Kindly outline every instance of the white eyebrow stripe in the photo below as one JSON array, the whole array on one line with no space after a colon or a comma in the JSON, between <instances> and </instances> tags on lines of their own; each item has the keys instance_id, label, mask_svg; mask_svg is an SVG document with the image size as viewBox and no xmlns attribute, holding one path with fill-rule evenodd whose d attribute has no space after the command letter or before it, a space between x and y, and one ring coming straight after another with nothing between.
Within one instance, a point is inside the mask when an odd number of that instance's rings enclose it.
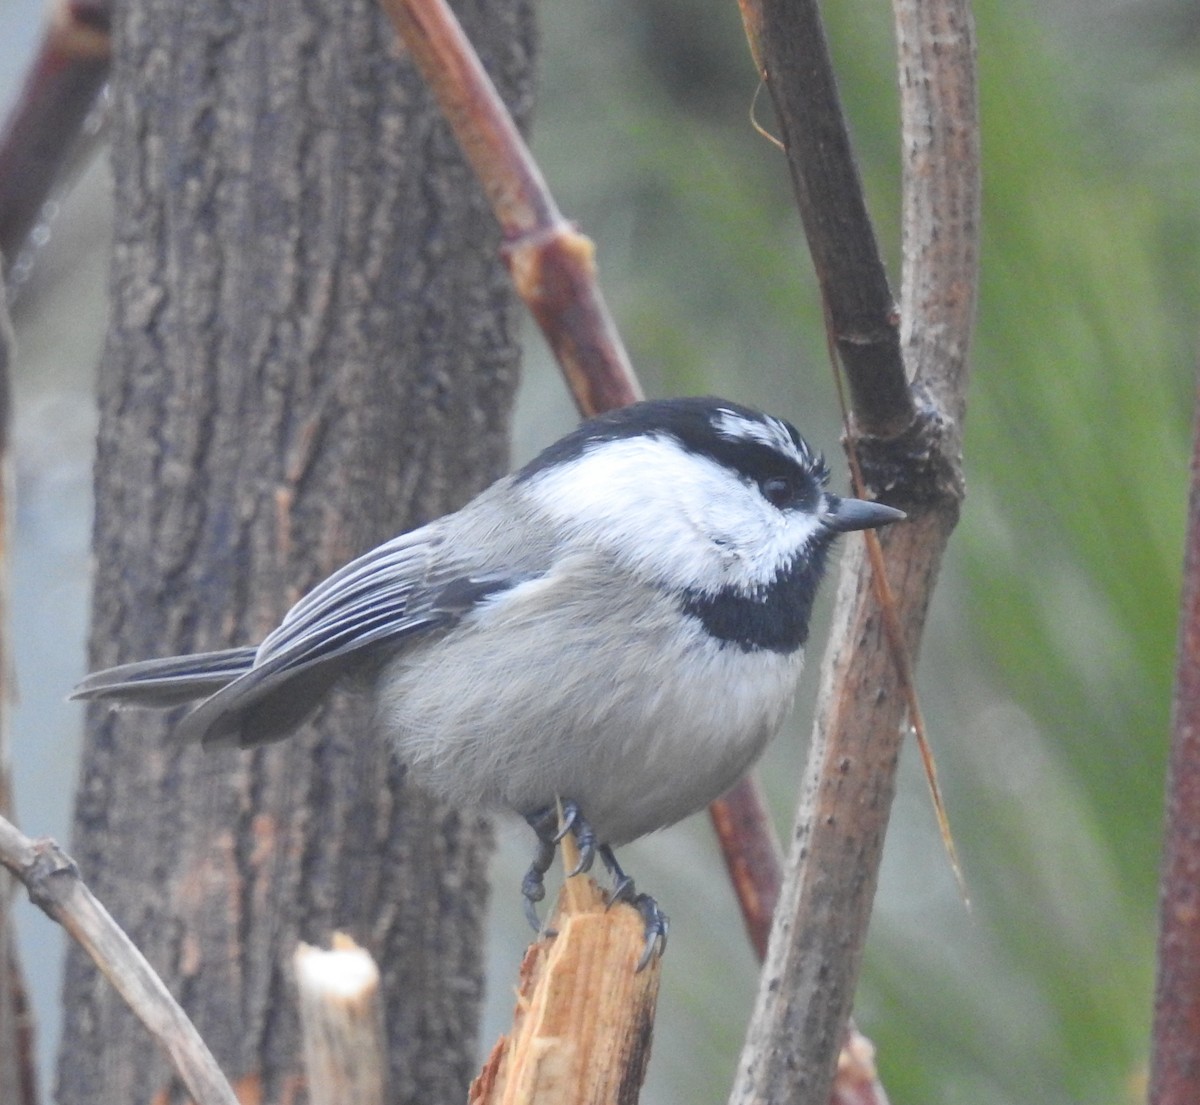
<instances>
[{"instance_id":1,"label":"white eyebrow stripe","mask_svg":"<svg viewBox=\"0 0 1200 1105\"><path fill-rule=\"evenodd\" d=\"M776 419L766 416L761 420L747 418L729 409L719 408L710 420L718 434L729 439L754 441L774 449L803 463L807 460L800 452L784 426Z\"/></svg>"}]
</instances>

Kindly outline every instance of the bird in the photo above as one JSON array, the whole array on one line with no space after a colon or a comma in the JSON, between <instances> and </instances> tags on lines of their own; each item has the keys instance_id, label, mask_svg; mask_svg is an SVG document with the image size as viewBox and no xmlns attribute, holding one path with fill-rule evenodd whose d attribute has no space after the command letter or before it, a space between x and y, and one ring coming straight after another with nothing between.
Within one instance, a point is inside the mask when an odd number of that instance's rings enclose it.
<instances>
[{"instance_id":1,"label":"bird","mask_svg":"<svg viewBox=\"0 0 1200 1105\"><path fill-rule=\"evenodd\" d=\"M628 901L644 916L646 942L639 968L665 949L668 918L619 866L614 849L701 810L740 778L779 729L791 705L802 668L812 608L835 539L848 532L879 527L906 517L891 505L832 494L828 466L789 422L733 401L707 396L642 401L589 419L454 512L375 547L335 572L298 601L259 645L130 663L91 674L74 689L73 698L161 708L202 700L174 726L179 741L247 748L285 737L305 721L338 684L352 685L370 696L375 729L424 788L458 808L511 810L525 818L537 837L536 853L520 887L532 925L558 840L571 831L579 846L578 870L588 870L598 853L614 881L609 901Z\"/></svg>"}]
</instances>

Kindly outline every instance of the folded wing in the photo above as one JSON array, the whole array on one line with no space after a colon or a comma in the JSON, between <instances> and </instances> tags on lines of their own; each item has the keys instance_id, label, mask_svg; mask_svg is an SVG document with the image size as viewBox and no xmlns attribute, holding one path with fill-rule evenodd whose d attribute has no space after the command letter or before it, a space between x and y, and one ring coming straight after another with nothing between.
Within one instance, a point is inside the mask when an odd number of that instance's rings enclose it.
<instances>
[{"instance_id":1,"label":"folded wing","mask_svg":"<svg viewBox=\"0 0 1200 1105\"><path fill-rule=\"evenodd\" d=\"M448 630L479 603L519 581L498 576L473 575L444 548L444 536L431 526L381 545L335 573L297 603L260 646L128 664L91 675L76 688L74 697L162 707L209 695L175 730L180 740L252 746L284 737L314 711L337 681L358 666L383 658L427 635Z\"/></svg>"}]
</instances>

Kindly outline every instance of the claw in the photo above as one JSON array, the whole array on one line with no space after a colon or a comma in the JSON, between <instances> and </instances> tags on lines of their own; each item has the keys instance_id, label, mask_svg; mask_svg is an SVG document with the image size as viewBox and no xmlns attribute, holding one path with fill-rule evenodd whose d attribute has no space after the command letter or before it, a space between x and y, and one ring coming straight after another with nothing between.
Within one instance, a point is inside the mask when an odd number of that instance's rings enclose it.
<instances>
[{"instance_id":1,"label":"claw","mask_svg":"<svg viewBox=\"0 0 1200 1105\"><path fill-rule=\"evenodd\" d=\"M572 800L562 800L559 808L549 807L526 818L544 840L544 831L557 846L570 832L575 835L580 854L577 864L566 876L571 877L590 869L594 856L596 837L582 814L578 804Z\"/></svg>"},{"instance_id":2,"label":"claw","mask_svg":"<svg viewBox=\"0 0 1200 1105\"><path fill-rule=\"evenodd\" d=\"M624 872L609 846L603 844L599 849L600 857L614 880L614 884L608 899L609 908L618 901L628 903L638 910L643 920L645 944L636 968L638 972L644 969L654 957L665 953L669 927L669 919L662 911L653 897L636 891L634 880Z\"/></svg>"},{"instance_id":3,"label":"claw","mask_svg":"<svg viewBox=\"0 0 1200 1105\"><path fill-rule=\"evenodd\" d=\"M623 873L615 883L609 894L607 904L609 908L616 902L631 902L636 895L634 880L629 876Z\"/></svg>"},{"instance_id":4,"label":"claw","mask_svg":"<svg viewBox=\"0 0 1200 1105\"><path fill-rule=\"evenodd\" d=\"M545 897L544 877L552 864L556 847L568 832L574 834L580 857L567 878L591 870L597 853L614 880L607 901L609 907L618 902L628 903L637 909L643 920L645 945L636 970L642 971L656 955L661 956L666 950L669 920L651 896L637 892L633 879L623 871L609 846L598 842L595 834L576 803L570 800L561 802L561 822L558 807L547 807L525 817L538 838L537 850L521 885L525 914L535 932L544 932L535 905Z\"/></svg>"},{"instance_id":5,"label":"claw","mask_svg":"<svg viewBox=\"0 0 1200 1105\"><path fill-rule=\"evenodd\" d=\"M582 818L578 805L573 800L567 800L561 803L561 821L558 825L553 835L553 843L559 843L577 824L586 825ZM553 815L555 811L549 808L537 816Z\"/></svg>"},{"instance_id":6,"label":"claw","mask_svg":"<svg viewBox=\"0 0 1200 1105\"><path fill-rule=\"evenodd\" d=\"M643 919L645 940L643 951L636 968L637 973L642 971L656 955L661 957L666 951L669 926L669 920L653 898L646 894L637 894L631 903L637 908Z\"/></svg>"},{"instance_id":7,"label":"claw","mask_svg":"<svg viewBox=\"0 0 1200 1105\"><path fill-rule=\"evenodd\" d=\"M536 907L536 899L526 892L525 886L523 883L522 891L524 895L523 904L524 913L528 923L535 933L540 935L542 931L542 922L538 915Z\"/></svg>"},{"instance_id":8,"label":"claw","mask_svg":"<svg viewBox=\"0 0 1200 1105\"><path fill-rule=\"evenodd\" d=\"M590 826L580 818L576 824L574 833L579 852L579 859L567 877L571 877L589 871L593 865L597 849L596 837Z\"/></svg>"}]
</instances>

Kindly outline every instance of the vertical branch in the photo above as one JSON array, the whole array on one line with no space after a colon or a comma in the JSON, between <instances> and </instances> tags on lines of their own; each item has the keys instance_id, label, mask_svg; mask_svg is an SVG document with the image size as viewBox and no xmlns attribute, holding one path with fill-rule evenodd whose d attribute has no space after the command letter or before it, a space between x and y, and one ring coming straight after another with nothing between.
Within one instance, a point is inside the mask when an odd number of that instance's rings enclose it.
<instances>
[{"instance_id":1,"label":"vertical branch","mask_svg":"<svg viewBox=\"0 0 1200 1105\"><path fill-rule=\"evenodd\" d=\"M775 102L803 220L824 296L831 335L848 380L859 461L869 486L909 512L909 521L881 535L896 616L909 655L916 654L945 545L956 521L961 493L961 421L975 294L979 191L973 32L967 0L897 0L897 15L904 122L905 198L904 350L915 386L909 387L886 287L858 182L815 3L778 0L742 0L743 17L755 56ZM891 658L861 539L845 554L794 836L757 1000L731 1101L737 1105L827 1105L856 985L895 784L905 709L900 673Z\"/></svg>"},{"instance_id":2,"label":"vertical branch","mask_svg":"<svg viewBox=\"0 0 1200 1105\"><path fill-rule=\"evenodd\" d=\"M969 359L978 285L980 194L980 142L976 79L975 37L969 0L893 0L900 77L903 167L901 339L907 370L926 390L946 428L945 455L956 459L961 442Z\"/></svg>"},{"instance_id":3,"label":"vertical branch","mask_svg":"<svg viewBox=\"0 0 1200 1105\"><path fill-rule=\"evenodd\" d=\"M1185 560L1172 724L1172 740L1167 779L1165 844L1160 879L1160 913L1149 1105L1191 1105L1200 1100L1200 386L1197 390Z\"/></svg>"}]
</instances>

